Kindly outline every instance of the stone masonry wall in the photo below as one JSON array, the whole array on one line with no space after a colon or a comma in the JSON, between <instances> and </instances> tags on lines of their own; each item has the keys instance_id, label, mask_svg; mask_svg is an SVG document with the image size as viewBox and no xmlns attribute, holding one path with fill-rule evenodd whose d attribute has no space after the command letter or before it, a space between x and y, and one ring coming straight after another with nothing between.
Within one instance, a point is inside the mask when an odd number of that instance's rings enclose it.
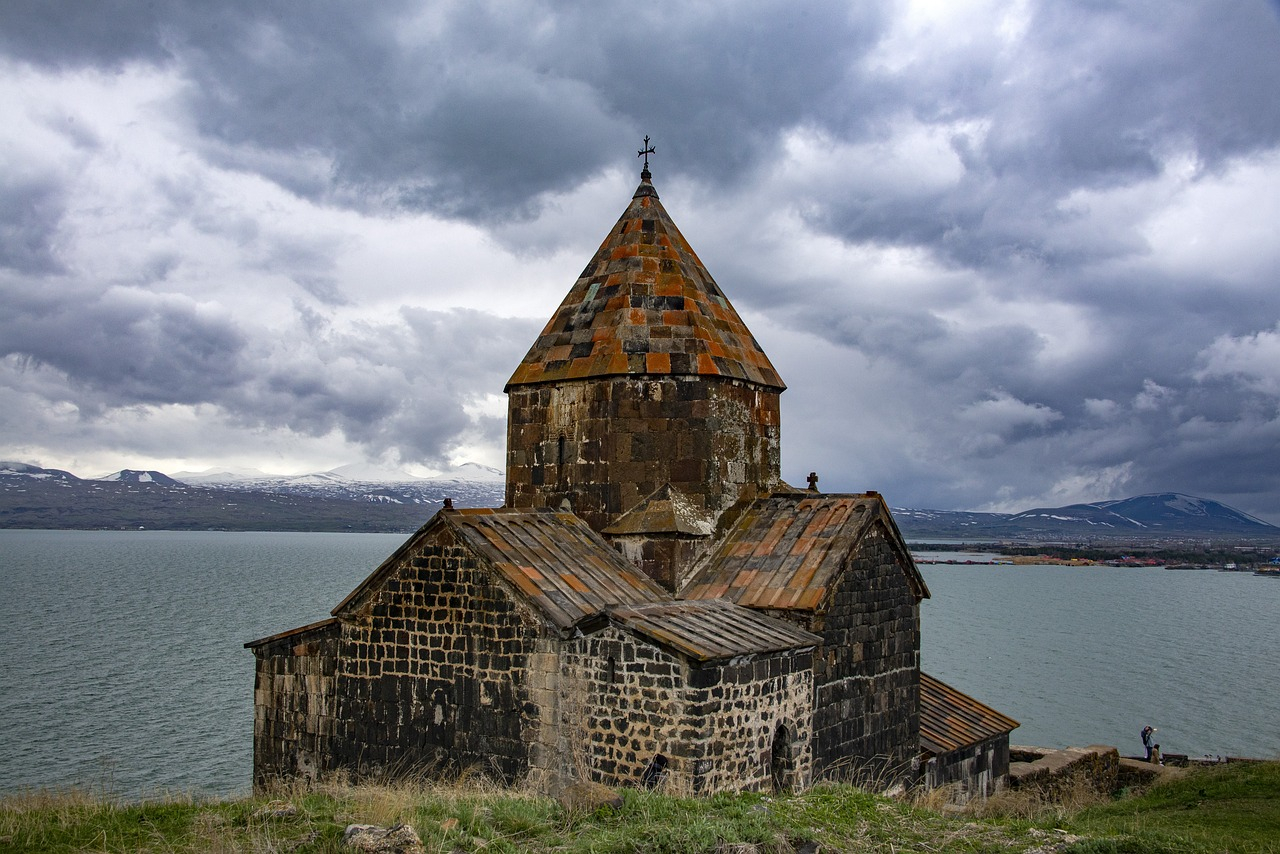
<instances>
[{"instance_id":1,"label":"stone masonry wall","mask_svg":"<svg viewBox=\"0 0 1280 854\"><path fill-rule=\"evenodd\" d=\"M643 534L639 535L606 535L607 540L630 562L665 589L674 594L687 579L699 555L711 545L711 537L691 537Z\"/></svg>"},{"instance_id":2,"label":"stone masonry wall","mask_svg":"<svg viewBox=\"0 0 1280 854\"><path fill-rule=\"evenodd\" d=\"M658 754L684 759L680 743L697 737L686 721L687 667L681 659L610 625L592 634L561 644L558 655L549 656L545 666L555 668L556 693L554 727L543 730L547 749L540 753L537 764L546 772L566 780L592 780L610 785L636 784L648 763Z\"/></svg>"},{"instance_id":3,"label":"stone masonry wall","mask_svg":"<svg viewBox=\"0 0 1280 854\"><path fill-rule=\"evenodd\" d=\"M693 792L703 794L727 790L773 790L776 750L780 787L791 791L807 788L812 779L813 656L807 653L784 653L735 659L713 668L705 665L695 670L690 679L696 688L689 709L692 718L700 722L704 735L699 758L694 763Z\"/></svg>"},{"instance_id":4,"label":"stone masonry wall","mask_svg":"<svg viewBox=\"0 0 1280 854\"><path fill-rule=\"evenodd\" d=\"M558 782L587 779L613 786L637 784L648 763L659 753L670 761L666 785L676 792L695 793L770 788L775 735L782 723L787 786L806 786L811 776L810 719L812 696L811 656L782 654L695 665L612 626L562 646L559 674L547 674L542 685L549 691L554 681L557 694L553 727L545 726L532 762L546 789ZM543 673L558 657L550 653L535 670Z\"/></svg>"},{"instance_id":5,"label":"stone masonry wall","mask_svg":"<svg viewBox=\"0 0 1280 854\"><path fill-rule=\"evenodd\" d=\"M887 772L894 777L906 771L919 751L919 607L885 529L878 523L864 538L849 567L843 573L824 619L815 622L811 630L823 636L825 643L815 662L816 690L814 732L816 775L839 778Z\"/></svg>"},{"instance_id":6,"label":"stone masonry wall","mask_svg":"<svg viewBox=\"0 0 1280 854\"><path fill-rule=\"evenodd\" d=\"M332 737L336 730L335 709L335 674L337 662L339 627L335 621L308 631L291 634L255 648L254 733L254 785L260 787L273 779L299 777L313 779L327 769Z\"/></svg>"},{"instance_id":7,"label":"stone masonry wall","mask_svg":"<svg viewBox=\"0 0 1280 854\"><path fill-rule=\"evenodd\" d=\"M509 782L523 777L528 767L528 745L537 729L539 710L528 700L528 666L541 632L539 621L487 572L447 529L443 529L404 558L357 621L344 622L340 652L342 661L337 680L337 708L342 723L334 748L334 763L359 775L401 775L425 768L476 768Z\"/></svg>"},{"instance_id":8,"label":"stone masonry wall","mask_svg":"<svg viewBox=\"0 0 1280 854\"><path fill-rule=\"evenodd\" d=\"M668 376L604 378L544 385L518 386L510 388L507 446L507 505L518 508L559 507L564 500L595 530L600 530L668 481L714 517L742 497L751 497L778 484L780 467L779 392L731 380L700 377Z\"/></svg>"}]
</instances>

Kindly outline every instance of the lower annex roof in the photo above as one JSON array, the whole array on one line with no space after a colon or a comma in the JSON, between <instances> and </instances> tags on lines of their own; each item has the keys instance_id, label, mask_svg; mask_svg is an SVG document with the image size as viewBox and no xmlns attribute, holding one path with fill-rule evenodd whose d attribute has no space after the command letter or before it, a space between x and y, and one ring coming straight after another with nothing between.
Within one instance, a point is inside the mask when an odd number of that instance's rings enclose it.
<instances>
[{"instance_id":1,"label":"lower annex roof","mask_svg":"<svg viewBox=\"0 0 1280 854\"><path fill-rule=\"evenodd\" d=\"M924 751L937 755L979 743L995 736L1008 733L1019 726L1019 722L999 712L933 677L921 671L920 684L920 743Z\"/></svg>"},{"instance_id":2,"label":"lower annex roof","mask_svg":"<svg viewBox=\"0 0 1280 854\"><path fill-rule=\"evenodd\" d=\"M609 616L629 629L700 662L743 655L768 653L820 645L823 638L785 622L722 600L680 600L676 601L610 609Z\"/></svg>"}]
</instances>

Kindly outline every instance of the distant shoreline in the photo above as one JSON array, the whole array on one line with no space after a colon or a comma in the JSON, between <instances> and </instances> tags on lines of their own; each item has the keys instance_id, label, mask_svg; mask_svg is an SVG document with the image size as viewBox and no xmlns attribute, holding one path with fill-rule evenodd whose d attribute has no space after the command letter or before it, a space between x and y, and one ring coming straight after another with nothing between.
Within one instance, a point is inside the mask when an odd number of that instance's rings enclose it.
<instances>
[{"instance_id":1,"label":"distant shoreline","mask_svg":"<svg viewBox=\"0 0 1280 854\"><path fill-rule=\"evenodd\" d=\"M1131 543L1085 547L987 544L954 545L950 544L911 543L913 558L920 565L1040 565L1134 567L1159 567L1172 570L1209 570L1265 574L1280 573L1280 548L1247 541L1237 544L1193 547L1182 545L1156 545L1136 546ZM998 558L982 557L968 558L960 557L930 558L931 553L990 555L995 554Z\"/></svg>"}]
</instances>

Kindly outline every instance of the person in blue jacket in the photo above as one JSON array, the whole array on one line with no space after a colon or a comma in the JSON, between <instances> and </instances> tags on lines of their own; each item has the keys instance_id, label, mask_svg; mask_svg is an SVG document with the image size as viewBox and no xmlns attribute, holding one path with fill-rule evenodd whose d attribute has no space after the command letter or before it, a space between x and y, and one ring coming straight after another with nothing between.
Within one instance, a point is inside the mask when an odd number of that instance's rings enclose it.
<instances>
[{"instance_id":1,"label":"person in blue jacket","mask_svg":"<svg viewBox=\"0 0 1280 854\"><path fill-rule=\"evenodd\" d=\"M1146 751L1146 761L1150 762L1152 761L1154 742L1154 734L1157 730L1149 725L1142 728L1141 735L1143 744Z\"/></svg>"}]
</instances>

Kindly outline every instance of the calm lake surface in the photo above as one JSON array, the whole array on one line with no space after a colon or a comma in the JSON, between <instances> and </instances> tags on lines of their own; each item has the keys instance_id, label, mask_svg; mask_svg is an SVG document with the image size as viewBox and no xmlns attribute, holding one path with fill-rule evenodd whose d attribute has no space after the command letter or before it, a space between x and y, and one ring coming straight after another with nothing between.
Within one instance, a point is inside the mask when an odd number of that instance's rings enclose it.
<instances>
[{"instance_id":1,"label":"calm lake surface","mask_svg":"<svg viewBox=\"0 0 1280 854\"><path fill-rule=\"evenodd\" d=\"M249 791L251 770L253 657L243 642L320 619L404 540L401 535L178 532L0 531L0 792L81 784L136 798L176 790L227 796ZM1142 724L1156 725L1165 752L1280 757L1280 676L1275 635L1280 609L1280 581L1239 573L1145 569L986 566L922 566L933 597L922 605L924 670L1021 721L1013 742L1054 746L1106 743L1137 754Z\"/></svg>"}]
</instances>

